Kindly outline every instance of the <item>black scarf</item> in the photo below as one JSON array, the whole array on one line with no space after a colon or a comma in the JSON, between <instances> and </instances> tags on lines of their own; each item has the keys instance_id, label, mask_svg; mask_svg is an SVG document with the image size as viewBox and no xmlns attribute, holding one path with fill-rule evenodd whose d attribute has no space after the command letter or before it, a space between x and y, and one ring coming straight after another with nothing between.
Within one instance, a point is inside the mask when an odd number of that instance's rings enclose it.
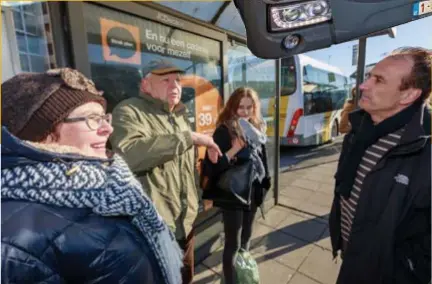
<instances>
[{"instance_id":1,"label":"black scarf","mask_svg":"<svg viewBox=\"0 0 432 284\"><path fill-rule=\"evenodd\" d=\"M408 107L395 115L386 119L377 125L374 125L370 115L362 110L359 110L361 119L358 121L352 121L352 143L339 167L335 177L336 179L336 191L346 198L349 198L357 173L358 167L367 149L381 138L400 129L410 122L415 113L419 110L422 105L422 101L417 101L417 102Z\"/></svg>"}]
</instances>

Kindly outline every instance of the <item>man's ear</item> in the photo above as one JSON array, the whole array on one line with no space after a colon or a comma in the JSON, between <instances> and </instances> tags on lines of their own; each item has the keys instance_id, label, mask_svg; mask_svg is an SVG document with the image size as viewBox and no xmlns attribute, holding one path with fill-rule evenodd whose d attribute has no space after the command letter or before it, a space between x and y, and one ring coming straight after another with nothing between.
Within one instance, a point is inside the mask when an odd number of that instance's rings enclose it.
<instances>
[{"instance_id":1,"label":"man's ear","mask_svg":"<svg viewBox=\"0 0 432 284\"><path fill-rule=\"evenodd\" d=\"M409 105L415 102L421 95L422 91L421 89L414 88L410 88L404 91L403 91L400 103L403 105Z\"/></svg>"},{"instance_id":2,"label":"man's ear","mask_svg":"<svg viewBox=\"0 0 432 284\"><path fill-rule=\"evenodd\" d=\"M140 87L140 91L144 93L149 93L151 88L149 80L149 78L144 78L141 80Z\"/></svg>"}]
</instances>

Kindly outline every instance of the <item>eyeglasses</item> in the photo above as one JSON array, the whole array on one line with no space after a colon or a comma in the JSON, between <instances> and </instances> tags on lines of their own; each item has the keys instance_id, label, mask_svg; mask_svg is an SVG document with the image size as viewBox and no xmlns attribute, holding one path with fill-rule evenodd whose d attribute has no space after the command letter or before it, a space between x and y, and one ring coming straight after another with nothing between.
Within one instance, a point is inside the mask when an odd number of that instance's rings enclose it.
<instances>
[{"instance_id":1,"label":"eyeglasses","mask_svg":"<svg viewBox=\"0 0 432 284\"><path fill-rule=\"evenodd\" d=\"M65 118L64 121L66 123L73 123L78 122L85 121L90 130L95 130L99 129L102 125L103 121L111 125L112 119L112 115L110 114L101 115L91 114L91 115L84 117Z\"/></svg>"}]
</instances>

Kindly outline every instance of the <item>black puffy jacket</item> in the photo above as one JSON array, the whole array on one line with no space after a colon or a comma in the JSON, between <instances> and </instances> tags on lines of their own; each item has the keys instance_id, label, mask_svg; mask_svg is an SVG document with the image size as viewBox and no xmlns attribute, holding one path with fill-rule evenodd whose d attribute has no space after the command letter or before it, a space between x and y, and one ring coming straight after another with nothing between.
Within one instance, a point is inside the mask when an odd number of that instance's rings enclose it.
<instances>
[{"instance_id":1,"label":"black puffy jacket","mask_svg":"<svg viewBox=\"0 0 432 284\"><path fill-rule=\"evenodd\" d=\"M6 199L1 199L1 283L27 284L32 283L105 283L109 284L126 283L134 284L139 283L157 284L163 283L161 271L153 253L142 234L130 221L128 216L110 217L104 217L93 213L91 209L84 209L60 207L47 205L25 201ZM2 132L2 169L54 158L45 153L31 149L15 141ZM26 153L27 158L16 154L16 152Z\"/></svg>"},{"instance_id":2,"label":"black puffy jacket","mask_svg":"<svg viewBox=\"0 0 432 284\"><path fill-rule=\"evenodd\" d=\"M2 248L1 257L2 283L161 283L159 273L155 274L158 269L156 261L143 240L142 236L126 217L117 217L109 218L96 215L87 209L71 209L13 200L2 200L1 207L1 222Z\"/></svg>"}]
</instances>

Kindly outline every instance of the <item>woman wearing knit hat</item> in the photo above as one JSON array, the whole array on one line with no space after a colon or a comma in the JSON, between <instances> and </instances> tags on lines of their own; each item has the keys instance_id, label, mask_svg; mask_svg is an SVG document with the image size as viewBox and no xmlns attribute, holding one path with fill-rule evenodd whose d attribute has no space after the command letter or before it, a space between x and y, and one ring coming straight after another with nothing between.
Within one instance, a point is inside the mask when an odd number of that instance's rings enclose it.
<instances>
[{"instance_id":1,"label":"woman wearing knit hat","mask_svg":"<svg viewBox=\"0 0 432 284\"><path fill-rule=\"evenodd\" d=\"M25 73L17 75L2 84L1 206L1 222L2 248L1 257L2 283L160 283L177 284L181 282L182 254L172 234L160 217L139 183L119 156L107 153L105 145L112 131L110 115L105 114L105 101L93 82L74 69L66 68L51 70L45 73Z\"/></svg>"}]
</instances>

